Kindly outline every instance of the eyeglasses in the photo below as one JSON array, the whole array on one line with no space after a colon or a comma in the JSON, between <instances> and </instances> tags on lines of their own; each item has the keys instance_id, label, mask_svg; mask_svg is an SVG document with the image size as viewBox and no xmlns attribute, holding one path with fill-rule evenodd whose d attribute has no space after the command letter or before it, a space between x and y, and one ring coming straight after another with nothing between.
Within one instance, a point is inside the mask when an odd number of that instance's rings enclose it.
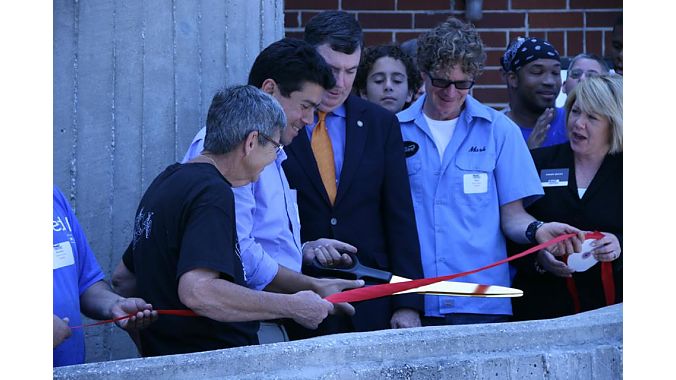
<instances>
[{"instance_id":1,"label":"eyeglasses","mask_svg":"<svg viewBox=\"0 0 676 380\"><path fill-rule=\"evenodd\" d=\"M459 90L466 90L472 88L475 82L472 80L454 81L441 78L434 78L428 71L427 74L431 80L431 84L435 87L444 89L449 87L449 86L453 85Z\"/></svg>"},{"instance_id":2,"label":"eyeglasses","mask_svg":"<svg viewBox=\"0 0 676 380\"><path fill-rule=\"evenodd\" d=\"M271 138L265 134L259 131L259 135L272 144L275 148L275 153L278 154L282 150L284 146L282 144L275 141Z\"/></svg>"},{"instance_id":3,"label":"eyeglasses","mask_svg":"<svg viewBox=\"0 0 676 380\"><path fill-rule=\"evenodd\" d=\"M598 71L594 71L588 70L589 71L584 71L580 69L574 69L569 72L568 76L572 79L579 79L584 75L590 76L599 75Z\"/></svg>"}]
</instances>

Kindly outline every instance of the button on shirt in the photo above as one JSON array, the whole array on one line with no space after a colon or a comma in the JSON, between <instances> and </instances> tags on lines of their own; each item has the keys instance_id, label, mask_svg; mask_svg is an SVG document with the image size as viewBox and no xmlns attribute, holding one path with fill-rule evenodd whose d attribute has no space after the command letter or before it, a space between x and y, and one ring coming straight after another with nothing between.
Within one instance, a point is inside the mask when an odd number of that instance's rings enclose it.
<instances>
[{"instance_id":1,"label":"button on shirt","mask_svg":"<svg viewBox=\"0 0 676 380\"><path fill-rule=\"evenodd\" d=\"M424 277L433 277L468 271L506 258L506 243L500 227L500 206L523 198L526 205L544 192L529 152L518 127L504 115L480 103L468 95L453 134L441 159L422 111L427 96L423 95L409 108L398 114L404 141L418 143L419 149L406 160L420 242ZM511 304L509 298L489 298L425 296L425 311L427 316L440 316L451 313L511 314ZM461 278L457 281L506 286L510 286L509 265L502 265Z\"/></svg>"},{"instance_id":2,"label":"button on shirt","mask_svg":"<svg viewBox=\"0 0 676 380\"><path fill-rule=\"evenodd\" d=\"M260 290L267 286L277 274L278 264L300 273L302 258L300 236L300 224L295 190L291 190L281 165L287 157L282 149L275 161L265 167L257 181L241 187L234 188L237 231L243 264L247 274L246 283L249 288ZM206 129L202 128L193 141L182 162L186 162L195 157L202 151Z\"/></svg>"}]
</instances>

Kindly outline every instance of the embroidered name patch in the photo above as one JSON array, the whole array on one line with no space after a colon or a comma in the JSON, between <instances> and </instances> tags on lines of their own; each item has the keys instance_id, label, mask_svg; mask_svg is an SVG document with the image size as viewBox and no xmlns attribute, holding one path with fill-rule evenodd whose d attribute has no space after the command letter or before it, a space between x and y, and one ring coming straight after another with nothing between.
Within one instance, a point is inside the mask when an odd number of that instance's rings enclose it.
<instances>
[{"instance_id":1,"label":"embroidered name patch","mask_svg":"<svg viewBox=\"0 0 676 380\"><path fill-rule=\"evenodd\" d=\"M407 158L412 156L417 153L419 149L419 145L416 143L412 141L404 141L404 149L405 157Z\"/></svg>"}]
</instances>

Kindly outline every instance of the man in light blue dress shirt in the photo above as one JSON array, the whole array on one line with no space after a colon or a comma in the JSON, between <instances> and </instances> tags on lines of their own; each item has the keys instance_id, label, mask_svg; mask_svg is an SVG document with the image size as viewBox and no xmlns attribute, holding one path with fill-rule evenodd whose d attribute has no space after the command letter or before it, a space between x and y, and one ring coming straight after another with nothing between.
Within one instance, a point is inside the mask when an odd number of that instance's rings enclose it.
<instances>
[{"instance_id":1,"label":"man in light blue dress shirt","mask_svg":"<svg viewBox=\"0 0 676 380\"><path fill-rule=\"evenodd\" d=\"M358 286L361 282L315 279L300 274L303 259L310 263L315 257L324 264L352 263L345 251L356 252L356 247L333 239L320 239L302 244L300 240L300 222L296 200L296 191L290 188L281 164L287 157L282 147L288 145L305 125L313 121L314 113L326 89L333 87L335 82L330 69L312 46L300 40L286 38L272 44L261 52L253 64L249 77L249 85L258 87L278 100L285 112L288 124L281 134L279 143L273 141L278 147L276 160L265 168L256 182L240 187L234 188L237 230L248 287L257 290L262 289L285 292L312 289L324 296L348 287ZM194 138L182 162L186 162L200 154L203 148L206 129L202 128ZM268 331L258 334L262 343L287 340L286 334L279 324L263 324L261 329L281 330L278 336Z\"/></svg>"},{"instance_id":2,"label":"man in light blue dress shirt","mask_svg":"<svg viewBox=\"0 0 676 380\"><path fill-rule=\"evenodd\" d=\"M417 60L424 80L425 92L411 107L398 113L402 133L425 277L434 277L467 271L507 258L506 238L523 243L541 243L562 234L581 231L568 225L559 223L541 223L525 212L523 204L543 194L539 178L524 140L517 126L504 115L481 103L468 94L483 66L486 57L479 35L473 27L454 18L449 19L419 38ZM506 298L485 298L426 296L424 325L483 323L508 321L511 314L510 300ZM502 265L465 277L461 281L506 286L511 286L508 265ZM570 239L552 249L560 254L580 247L580 240Z\"/></svg>"}]
</instances>

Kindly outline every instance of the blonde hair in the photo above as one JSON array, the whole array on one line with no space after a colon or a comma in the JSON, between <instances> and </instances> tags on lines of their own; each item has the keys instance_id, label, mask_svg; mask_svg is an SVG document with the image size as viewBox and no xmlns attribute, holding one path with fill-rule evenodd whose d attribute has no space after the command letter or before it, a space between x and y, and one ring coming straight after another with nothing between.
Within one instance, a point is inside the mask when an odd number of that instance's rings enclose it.
<instances>
[{"instance_id":1,"label":"blonde hair","mask_svg":"<svg viewBox=\"0 0 676 380\"><path fill-rule=\"evenodd\" d=\"M609 120L611 136L610 137L610 147L609 154L613 154L622 152L623 146L623 83L622 76L614 74L610 75L593 75L581 81L568 96L565 103L566 115L566 119L568 119L573 105L577 100L577 105L581 111L586 113L602 115Z\"/></svg>"}]
</instances>

